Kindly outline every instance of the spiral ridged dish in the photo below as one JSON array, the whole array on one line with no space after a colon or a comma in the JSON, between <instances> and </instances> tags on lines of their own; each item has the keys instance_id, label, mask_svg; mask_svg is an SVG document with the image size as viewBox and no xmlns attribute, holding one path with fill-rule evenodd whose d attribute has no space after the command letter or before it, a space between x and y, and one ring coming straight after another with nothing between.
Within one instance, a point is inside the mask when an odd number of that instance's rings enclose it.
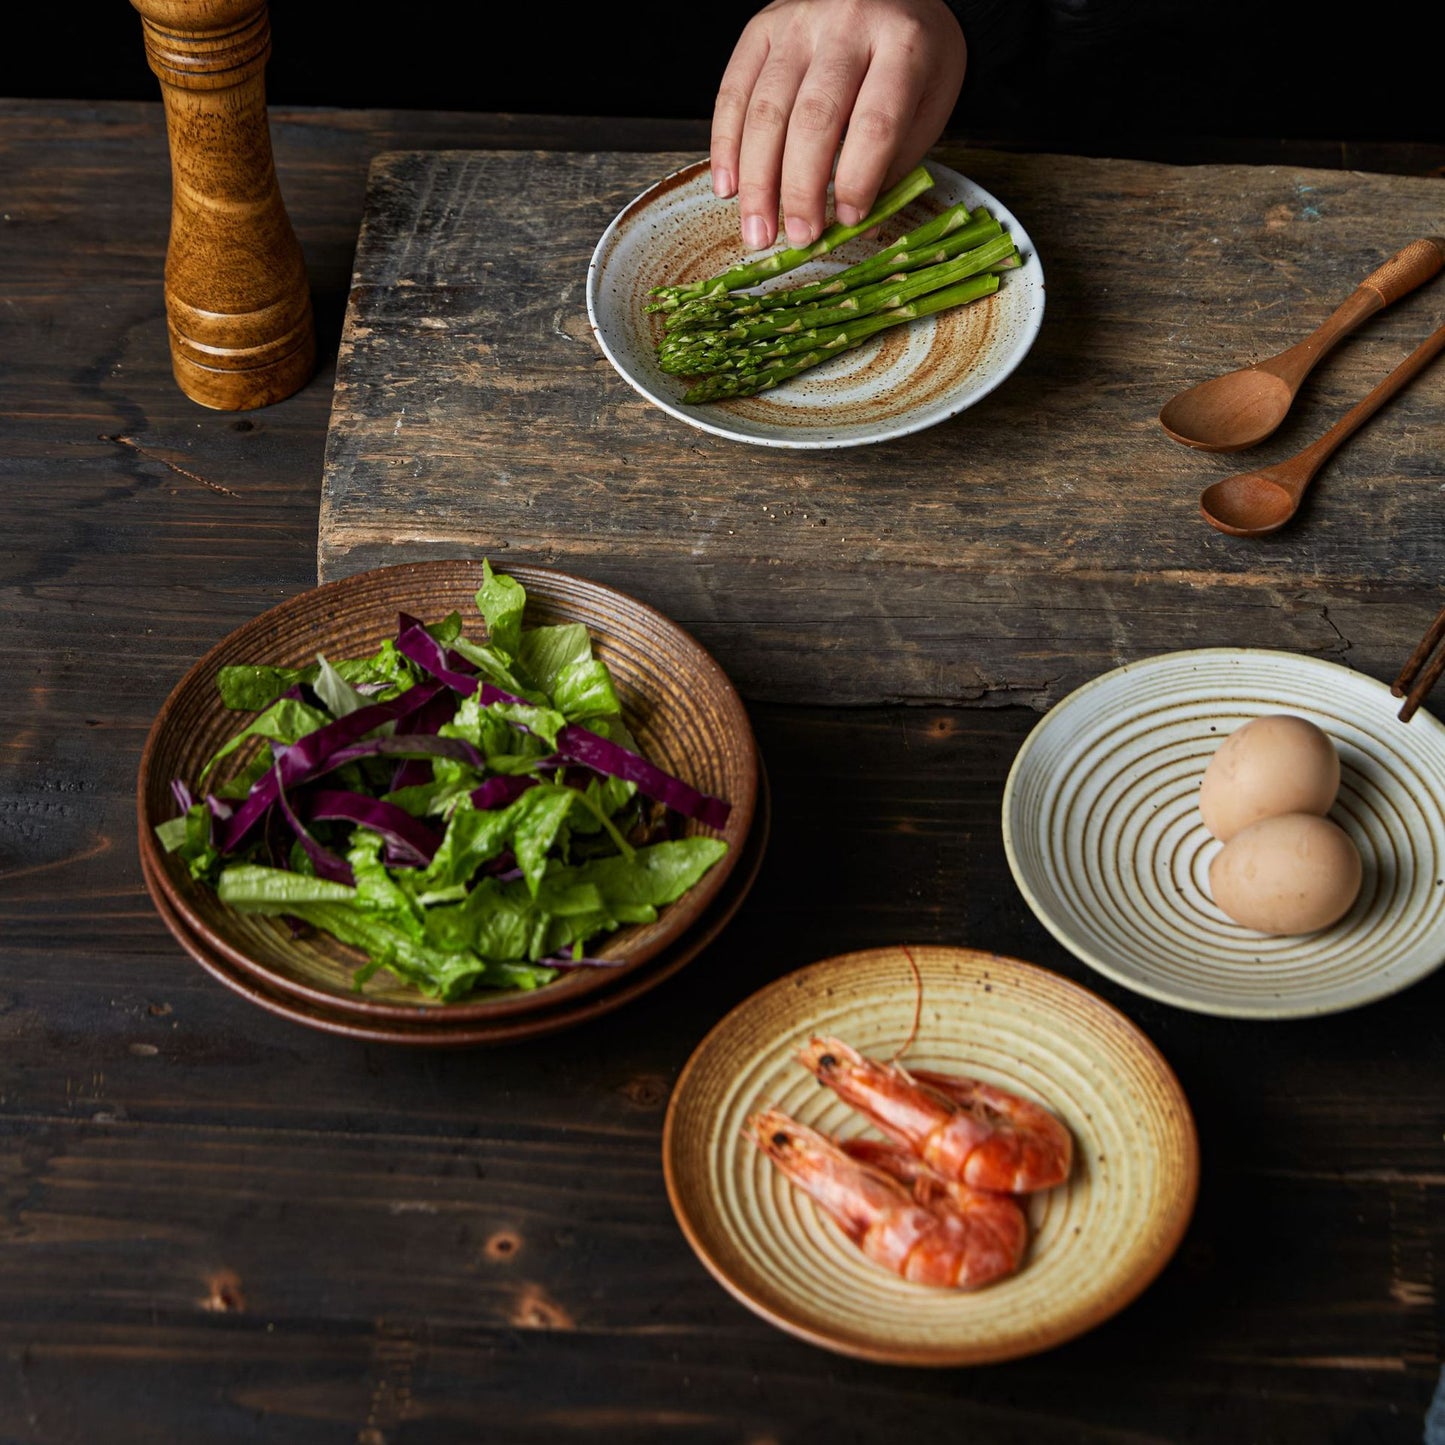
<instances>
[{"instance_id":1,"label":"spiral ridged dish","mask_svg":"<svg viewBox=\"0 0 1445 1445\"><path fill-rule=\"evenodd\" d=\"M1003 794L1003 837L1014 879L1036 915L1067 949L1099 972L1143 994L1193 1011L1239 1017L1276 1018L1325 1014L1361 1005L1398 991L1436 969L1445 955L1445 729L1430 715L1418 712L1408 726L1397 720L1398 703L1385 684L1338 664L1300 654L1266 649L1209 648L1157 655L1105 673L1063 699L1036 726L1016 755ZM1270 713L1288 713L1314 722L1333 739L1341 758L1341 787L1331 814L1360 850L1365 876L1355 904L1339 922L1312 935L1270 936L1237 925L1212 902L1208 866L1223 845L1206 831L1198 811L1199 783L1216 748L1246 721Z\"/></svg>"},{"instance_id":2,"label":"spiral ridged dish","mask_svg":"<svg viewBox=\"0 0 1445 1445\"><path fill-rule=\"evenodd\" d=\"M1171 1257L1192 1215L1198 1180L1198 1145L1192 1113L1171 1068L1137 1027L1093 993L1052 972L1016 959L971 949L919 946L868 950L824 960L776 980L731 1011L698 1046L675 1086L664 1129L664 1162L669 1194L684 1235L719 1282L756 1313L794 1335L843 1354L912 1366L978 1364L1032 1354L1078 1335L1118 1311L1148 1286ZM844 1137L877 1132L795 1061L811 1034L833 1034L875 1058L890 1059L908 1041L921 988L918 1032L902 1064L968 1074L1042 1103L1063 1119L1075 1137L1075 1172L1067 1183L1029 1198L1031 1241L1019 1272L976 1291L912 1284L870 1260L741 1133L755 1109L775 1106L814 1128Z\"/></svg>"},{"instance_id":3,"label":"spiral ridged dish","mask_svg":"<svg viewBox=\"0 0 1445 1445\"><path fill-rule=\"evenodd\" d=\"M766 392L722 402L684 406L682 378L662 372L655 352L664 330L660 316L646 312L652 287L712 276L743 260L735 202L715 199L707 161L695 162L662 179L624 207L599 239L587 271L586 294L590 326L604 356L635 391L672 416L706 432L755 445L805 449L838 448L880 442L914 433L961 413L1000 385L1026 356L1042 324L1045 296L1043 271L1032 241L1016 217L983 187L929 159L935 186L880 227L770 283L767 289L816 281L864 258L958 202L985 207L1013 236L1024 263L1005 274L996 295L891 329L874 339Z\"/></svg>"}]
</instances>

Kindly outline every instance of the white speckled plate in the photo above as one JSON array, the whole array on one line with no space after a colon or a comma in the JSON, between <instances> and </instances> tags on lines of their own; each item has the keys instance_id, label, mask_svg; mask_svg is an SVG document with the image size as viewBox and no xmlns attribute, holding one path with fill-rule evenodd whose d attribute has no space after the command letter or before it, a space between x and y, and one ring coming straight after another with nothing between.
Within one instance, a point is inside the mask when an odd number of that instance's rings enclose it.
<instances>
[{"instance_id":1,"label":"white speckled plate","mask_svg":"<svg viewBox=\"0 0 1445 1445\"><path fill-rule=\"evenodd\" d=\"M589 266L586 291L589 320L601 350L625 381L665 412L706 432L752 444L792 448L840 448L904 437L960 413L1000 385L1023 360L1040 328L1044 307L1044 275L1032 242L1017 218L985 189L928 159L935 186L881 226L873 237L862 237L770 283L764 290L815 280L856 262L959 201L986 208L1013 236L1025 264L1005 272L994 296L888 330L861 346L756 396L684 406L685 379L664 373L655 363L656 346L663 333L661 316L645 310L652 287L716 275L745 258L738 234L736 203L713 197L708 161L695 162L658 182L623 209L600 238Z\"/></svg>"},{"instance_id":2,"label":"white speckled plate","mask_svg":"<svg viewBox=\"0 0 1445 1445\"><path fill-rule=\"evenodd\" d=\"M1016 755L1003 794L1003 838L1014 879L1038 918L1065 947L1099 972L1142 994L1197 1012L1238 1017L1277 1018L1324 1014L1364 1005L1415 983L1445 960L1445 727L1423 710L1405 725L1387 685L1335 663L1280 650L1210 648L1157 655L1107 672L1063 699L1036 726ZM1199 784L1213 752L1238 726L1263 713L1290 713L1311 720L1331 735L1341 755L1342 782L1331 816L1353 838L1364 860L1364 881L1354 907L1337 923L1313 935L1272 937L1236 925L1210 900L1208 866L1222 845L1205 830L1196 806Z\"/></svg>"},{"instance_id":3,"label":"white speckled plate","mask_svg":"<svg viewBox=\"0 0 1445 1445\"><path fill-rule=\"evenodd\" d=\"M734 1008L698 1045L674 1087L664 1126L663 1153L668 1193L681 1228L704 1265L727 1290L764 1319L805 1340L846 1355L905 1365L966 1366L1020 1357L1051 1348L1105 1321L1137 1297L1172 1257L1192 1216L1198 1186L1198 1141L1191 1109L1170 1067L1136 1025L1091 992L1051 971L1011 958L971 949L901 945L840 955L781 977ZM910 1037L918 995L910 955L922 986L917 1033L902 1064L974 1076L1042 1103L1060 1117L1075 1136L1075 1169L1067 1183L1029 1197L1030 1243L1017 1273L974 1291L910 1283L871 1260L741 1132L753 1110L775 1105L799 1121L836 1136L881 1135L794 1060L813 1033L833 1034L875 1058L892 1059Z\"/></svg>"}]
</instances>

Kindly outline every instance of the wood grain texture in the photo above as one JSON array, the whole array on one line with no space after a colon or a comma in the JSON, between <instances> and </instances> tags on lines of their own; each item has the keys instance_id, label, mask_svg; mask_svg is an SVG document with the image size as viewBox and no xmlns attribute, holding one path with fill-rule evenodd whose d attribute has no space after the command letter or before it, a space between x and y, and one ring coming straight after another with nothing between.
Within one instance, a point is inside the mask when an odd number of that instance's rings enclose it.
<instances>
[{"instance_id":1,"label":"wood grain texture","mask_svg":"<svg viewBox=\"0 0 1445 1445\"><path fill-rule=\"evenodd\" d=\"M1108 159L948 150L940 158L1001 197L1026 221L1043 261L1048 297L1042 334L1008 383L960 416L909 439L800 458L699 433L650 405L612 372L589 336L582 288L593 245L619 208L690 155L399 153L375 159L338 367L322 491L318 571L323 580L392 559L484 554L573 566L632 587L701 636L750 696L795 701L1050 702L1107 666L1168 647L1260 643L1316 652L1382 676L1392 673L1428 619L1411 594L1436 582L1444 380L1429 373L1328 467L1295 527L1265 545L1220 538L1198 518L1198 492L1230 464L1172 443L1155 419L1164 400L1188 383L1275 352L1312 330L1380 262L1437 221L1440 190L1434 180L1275 167L1178 167ZM1296 451L1364 393L1438 321L1445 294L1428 286L1371 321L1319 370L1259 461Z\"/></svg>"},{"instance_id":2,"label":"wood grain texture","mask_svg":"<svg viewBox=\"0 0 1445 1445\"><path fill-rule=\"evenodd\" d=\"M1360 1012L1275 1026L1187 1015L1102 982L1052 942L1010 882L997 832L1006 770L1061 675L1054 655L994 673L972 669L963 624L1002 642L1030 619L1103 656L1117 645L1089 574L1071 578L1075 622L999 578L949 624L959 649L911 704L904 687L872 707L749 702L774 792L773 838L755 889L716 947L627 1009L558 1037L496 1049L419 1054L323 1036L248 1006L191 962L147 901L134 844L134 787L146 730L175 680L229 630L315 582L320 494L336 355L371 159L398 150L630 151L646 178L702 143L696 127L394 112L272 111L278 172L308 264L322 345L318 376L288 399L240 418L196 405L172 379L163 292L170 177L161 105L0 102L5 345L0 348L0 610L0 1438L18 1445L305 1445L580 1444L949 1440L970 1427L1002 1445L1115 1445L1120 1440L1415 1444L1445 1356L1445 1173L1441 1166L1445 973ZM1182 1250L1149 1292L1096 1332L1027 1362L939 1374L838 1360L767 1327L716 1287L686 1245L666 1201L659 1141L671 1083L708 1027L758 987L819 957L903 941L998 949L1091 986L1144 1029L1178 1073L1200 1125L1202 1193ZM1195 590L1205 630L1251 630L1340 660L1384 611L1417 610L1390 677L1440 606L1429 537L1399 533L1400 581L1331 595L1285 586L1261 563ZM796 566L743 662L755 687L834 632ZM784 574L760 550L729 592L717 567L698 616L715 638L747 622L749 586ZM679 586L664 533L602 580L659 593ZM926 556L901 573L919 628L953 596ZM1145 612L1190 584L1141 573L1130 595ZM1379 337L1381 373L1414 342L1407 328ZM982 512L947 535L971 545L1001 520ZM896 485L880 495L895 510L921 503ZM1300 153L1262 145L1270 164L1298 166ZM979 706L930 705L954 686Z\"/></svg>"}]
</instances>

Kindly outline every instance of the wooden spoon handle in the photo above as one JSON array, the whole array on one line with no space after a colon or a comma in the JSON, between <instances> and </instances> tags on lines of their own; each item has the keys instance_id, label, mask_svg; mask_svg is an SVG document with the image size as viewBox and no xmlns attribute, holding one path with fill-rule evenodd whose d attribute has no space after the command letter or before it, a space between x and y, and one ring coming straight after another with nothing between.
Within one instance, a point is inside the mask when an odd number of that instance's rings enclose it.
<instances>
[{"instance_id":1,"label":"wooden spoon handle","mask_svg":"<svg viewBox=\"0 0 1445 1445\"><path fill-rule=\"evenodd\" d=\"M1293 459L1293 463L1298 469L1298 486L1301 491L1325 460L1367 420L1411 381L1445 348L1445 325L1442 325L1419 345L1358 403L1342 416L1330 429Z\"/></svg>"},{"instance_id":2,"label":"wooden spoon handle","mask_svg":"<svg viewBox=\"0 0 1445 1445\"><path fill-rule=\"evenodd\" d=\"M1260 365L1259 369L1278 376L1293 388L1298 387L1320 359L1337 343L1369 317L1429 281L1445 267L1445 241L1429 237L1413 241L1392 256L1362 281L1351 295L1309 337Z\"/></svg>"},{"instance_id":3,"label":"wooden spoon handle","mask_svg":"<svg viewBox=\"0 0 1445 1445\"><path fill-rule=\"evenodd\" d=\"M1431 279L1445 266L1445 241L1430 237L1415 240L1402 249L1363 280L1360 285L1374 290L1379 294L1382 304L1387 306Z\"/></svg>"}]
</instances>

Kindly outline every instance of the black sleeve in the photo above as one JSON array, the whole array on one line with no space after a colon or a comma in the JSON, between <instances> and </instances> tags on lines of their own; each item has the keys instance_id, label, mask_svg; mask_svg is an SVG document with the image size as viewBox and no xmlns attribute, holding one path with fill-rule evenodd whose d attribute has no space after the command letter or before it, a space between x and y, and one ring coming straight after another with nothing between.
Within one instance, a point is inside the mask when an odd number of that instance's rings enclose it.
<instances>
[{"instance_id":1,"label":"black sleeve","mask_svg":"<svg viewBox=\"0 0 1445 1445\"><path fill-rule=\"evenodd\" d=\"M1237 41L1246 0L1026 0L948 0L968 43L968 70L952 122L954 131L994 131L1024 138L1075 137L1092 133L1126 133L1144 118L1167 124L1176 117L1197 128L1199 106L1206 109L1211 86L1217 95L1221 76L1240 72L1242 59Z\"/></svg>"}]
</instances>

